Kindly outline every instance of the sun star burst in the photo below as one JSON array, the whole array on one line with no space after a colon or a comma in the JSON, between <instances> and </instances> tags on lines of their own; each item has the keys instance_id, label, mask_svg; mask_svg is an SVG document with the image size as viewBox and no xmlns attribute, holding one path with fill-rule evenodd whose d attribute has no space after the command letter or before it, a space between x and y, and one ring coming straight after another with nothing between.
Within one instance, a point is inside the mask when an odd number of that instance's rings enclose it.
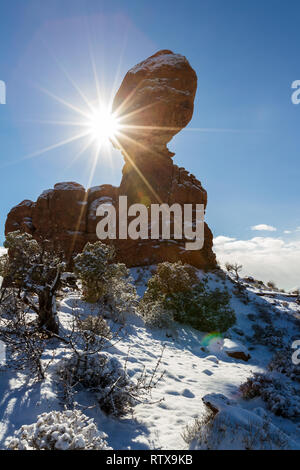
<instances>
[{"instance_id":1,"label":"sun star burst","mask_svg":"<svg viewBox=\"0 0 300 470\"><path fill-rule=\"evenodd\" d=\"M110 110L108 106L103 105L96 109L92 112L88 120L87 125L89 132L93 141L97 143L98 146L102 146L103 144L107 144L112 141L116 139L117 134L121 127L120 123L116 115Z\"/></svg>"}]
</instances>

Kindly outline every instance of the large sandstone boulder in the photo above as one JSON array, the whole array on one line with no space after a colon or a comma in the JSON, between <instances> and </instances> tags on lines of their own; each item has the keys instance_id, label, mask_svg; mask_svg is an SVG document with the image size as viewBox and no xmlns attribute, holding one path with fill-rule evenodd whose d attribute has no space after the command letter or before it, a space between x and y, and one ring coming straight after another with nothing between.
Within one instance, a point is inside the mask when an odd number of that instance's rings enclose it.
<instances>
[{"instance_id":1,"label":"large sandstone boulder","mask_svg":"<svg viewBox=\"0 0 300 470\"><path fill-rule=\"evenodd\" d=\"M12 208L8 215L5 226L5 234L18 230L28 233L32 233L34 229L32 222L32 216L33 208L35 207L35 203L30 200L24 200L16 206Z\"/></svg>"},{"instance_id":2,"label":"large sandstone boulder","mask_svg":"<svg viewBox=\"0 0 300 470\"><path fill-rule=\"evenodd\" d=\"M138 202L146 204L169 201L178 169L174 165L171 159L173 155L167 148L167 144L172 138L176 134L189 123L193 115L194 101L197 85L197 78L196 74L185 57L167 50L162 50L132 68L126 75L115 97L113 104L113 110L120 121L121 128L115 146L121 149L125 162L122 181L120 187L120 193L128 196L131 203Z\"/></svg>"},{"instance_id":3,"label":"large sandstone boulder","mask_svg":"<svg viewBox=\"0 0 300 470\"><path fill-rule=\"evenodd\" d=\"M167 143L171 140L173 136L188 124L193 115L194 99L197 87L197 75L185 57L168 50L161 50L129 70L124 79L114 99L113 110L120 119L122 125L129 126L123 131L127 138L121 139L122 144L136 155L144 146L151 160L151 152L164 151ZM129 138L134 139L132 143ZM137 147L136 142L140 143Z\"/></svg>"},{"instance_id":4,"label":"large sandstone boulder","mask_svg":"<svg viewBox=\"0 0 300 470\"><path fill-rule=\"evenodd\" d=\"M188 124L192 117L198 77L185 57L163 49L134 67L127 73L115 97L113 108L123 126L114 144L122 152L125 162L122 179L119 188L108 185L97 186L86 190L79 184L71 182L55 184L54 188L43 192L36 202L24 201L12 209L8 215L5 229L6 233L19 229L31 233L37 239L46 238L53 242L54 246L62 247L68 258L82 250L86 242L97 241L96 226L99 220L96 214L97 207L104 202L118 206L118 197L124 195L128 196L128 205L135 203L142 203L148 206L152 203L202 204L206 207L207 201L207 193L195 176L174 164L172 160L173 155L167 148L167 144L173 136ZM189 251L185 249L185 240L150 240L114 240L118 260L124 262L130 267L167 261L175 262L181 260L203 269L215 268L216 260L212 248L212 233L205 223L205 240L202 250Z\"/></svg>"},{"instance_id":5,"label":"large sandstone boulder","mask_svg":"<svg viewBox=\"0 0 300 470\"><path fill-rule=\"evenodd\" d=\"M87 203L85 199L86 192L84 187L78 183L68 182L55 184L54 189L44 191L39 197L32 213L32 220L33 226L37 228L39 233L44 235L59 231L77 231L86 232L86 219L85 215L87 207Z\"/></svg>"}]
</instances>

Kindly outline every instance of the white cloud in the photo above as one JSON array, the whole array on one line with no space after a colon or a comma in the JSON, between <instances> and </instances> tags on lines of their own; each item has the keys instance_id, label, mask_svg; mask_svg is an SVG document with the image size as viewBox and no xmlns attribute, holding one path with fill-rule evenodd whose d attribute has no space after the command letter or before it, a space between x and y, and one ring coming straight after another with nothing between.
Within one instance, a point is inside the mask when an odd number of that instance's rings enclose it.
<instances>
[{"instance_id":1,"label":"white cloud","mask_svg":"<svg viewBox=\"0 0 300 470\"><path fill-rule=\"evenodd\" d=\"M295 229L291 230L284 230L284 232L282 233L286 234L290 234L300 232L300 226L296 227Z\"/></svg>"},{"instance_id":2,"label":"white cloud","mask_svg":"<svg viewBox=\"0 0 300 470\"><path fill-rule=\"evenodd\" d=\"M251 230L256 231L269 231L273 232L277 230L275 227L265 224L260 224L251 227Z\"/></svg>"},{"instance_id":3,"label":"white cloud","mask_svg":"<svg viewBox=\"0 0 300 470\"><path fill-rule=\"evenodd\" d=\"M222 245L227 242L234 241L237 239L233 238L232 238L224 236L219 236L214 239L214 245Z\"/></svg>"},{"instance_id":4,"label":"white cloud","mask_svg":"<svg viewBox=\"0 0 300 470\"><path fill-rule=\"evenodd\" d=\"M266 282L270 280L275 281L278 286L287 289L291 289L296 286L300 286L300 240L290 241L288 242L280 238L264 237L257 237L247 240L240 240L222 236L214 238L214 250L220 263L224 265L227 262L237 262L243 265L242 275L250 275Z\"/></svg>"}]
</instances>

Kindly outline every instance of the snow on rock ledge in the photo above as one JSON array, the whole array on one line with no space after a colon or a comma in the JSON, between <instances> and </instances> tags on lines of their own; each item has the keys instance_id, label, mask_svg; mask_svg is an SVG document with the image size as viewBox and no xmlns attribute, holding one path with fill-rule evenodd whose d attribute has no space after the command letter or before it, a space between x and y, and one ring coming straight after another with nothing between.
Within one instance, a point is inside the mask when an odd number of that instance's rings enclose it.
<instances>
[{"instance_id":1,"label":"snow on rock ledge","mask_svg":"<svg viewBox=\"0 0 300 470\"><path fill-rule=\"evenodd\" d=\"M195 436L190 445L190 450L202 450L206 449L223 450L269 450L298 449L297 443L277 427L269 422L267 414L262 408L257 408L251 411L244 409L241 405L221 394L212 393L206 395L202 398L203 404L213 413L208 422L202 425L198 432Z\"/></svg>"},{"instance_id":2,"label":"snow on rock ledge","mask_svg":"<svg viewBox=\"0 0 300 470\"><path fill-rule=\"evenodd\" d=\"M225 338L223 343L222 350L230 357L247 362L251 357L248 350L245 346L240 343L236 341L233 341L227 338Z\"/></svg>"}]
</instances>

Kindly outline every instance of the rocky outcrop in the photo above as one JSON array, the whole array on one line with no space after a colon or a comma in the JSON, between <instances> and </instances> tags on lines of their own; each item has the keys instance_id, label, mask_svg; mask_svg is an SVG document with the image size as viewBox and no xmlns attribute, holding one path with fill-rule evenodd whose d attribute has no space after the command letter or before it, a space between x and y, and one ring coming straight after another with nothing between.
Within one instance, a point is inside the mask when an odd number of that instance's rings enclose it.
<instances>
[{"instance_id":1,"label":"rocky outcrop","mask_svg":"<svg viewBox=\"0 0 300 470\"><path fill-rule=\"evenodd\" d=\"M229 357L246 362L248 362L251 357L247 348L242 344L236 341L231 340L225 337L223 346L223 350Z\"/></svg>"},{"instance_id":2,"label":"rocky outcrop","mask_svg":"<svg viewBox=\"0 0 300 470\"><path fill-rule=\"evenodd\" d=\"M115 146L121 150L125 160L122 181L120 187L120 193L128 196L131 203L136 202L148 203L155 202L168 202L174 196L174 182L184 182L184 175L189 174L183 169L178 169L173 163L171 158L173 154L168 150L167 145L174 135L187 125L192 118L197 82L196 74L185 57L164 49L132 68L126 75L115 97L113 104L113 110L120 121L122 127ZM205 192L202 187L203 200Z\"/></svg>"},{"instance_id":3,"label":"rocky outcrop","mask_svg":"<svg viewBox=\"0 0 300 470\"><path fill-rule=\"evenodd\" d=\"M172 138L176 134L189 123L193 114L195 93L197 88L197 78L196 74L185 57L167 50L161 50L129 70L116 94L113 104L113 110L121 120L122 125L127 126L125 136L121 141L132 154L131 157L136 158L139 154L143 158L143 149L147 152L149 160L153 153L169 153L165 146Z\"/></svg>"},{"instance_id":4,"label":"rocky outcrop","mask_svg":"<svg viewBox=\"0 0 300 470\"><path fill-rule=\"evenodd\" d=\"M122 152L125 162L122 179L120 186L103 185L85 190L80 184L72 182L55 184L54 188L43 192L36 202L24 201L12 209L8 215L5 229L6 233L17 229L31 233L37 239L49 239L56 248L61 247L70 259L74 253L81 251L87 241L93 242L97 240L96 227L99 219L96 215L96 208L103 203L111 203L117 208L118 197L124 195L128 196L128 205L135 203L142 203L148 206L152 203L183 204L207 204L207 193L195 176L174 164L172 160L173 154L167 149L167 144L192 118L197 82L196 74L185 57L164 49L132 68L126 75L114 99L113 110L120 121L120 131L113 143ZM203 248L197 251L186 251L185 246L186 240L140 240L114 240L118 260L130 266L152 264L167 260L174 261L182 260L203 269L210 269L216 266L215 256L212 250L212 233L205 224L205 240Z\"/></svg>"}]
</instances>

